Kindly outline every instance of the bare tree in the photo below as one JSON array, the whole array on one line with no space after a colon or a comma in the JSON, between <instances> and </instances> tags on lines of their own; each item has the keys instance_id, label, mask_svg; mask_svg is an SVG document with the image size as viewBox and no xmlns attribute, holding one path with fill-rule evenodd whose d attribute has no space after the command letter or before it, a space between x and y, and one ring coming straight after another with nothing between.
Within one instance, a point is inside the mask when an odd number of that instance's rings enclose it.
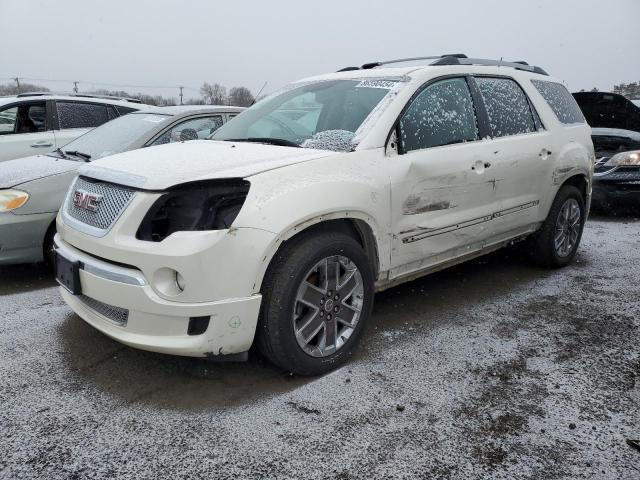
<instances>
[{"instance_id":1,"label":"bare tree","mask_svg":"<svg viewBox=\"0 0 640 480\"><path fill-rule=\"evenodd\" d=\"M211 84L204 82L200 90L202 96L207 104L218 105L223 105L227 103L227 93L225 87L217 83Z\"/></svg>"},{"instance_id":2,"label":"bare tree","mask_svg":"<svg viewBox=\"0 0 640 480\"><path fill-rule=\"evenodd\" d=\"M8 83L0 86L0 95L17 95L18 93L31 92L39 92L50 91L49 89L43 86L32 84L25 83L21 83L19 92L16 83Z\"/></svg>"},{"instance_id":3,"label":"bare tree","mask_svg":"<svg viewBox=\"0 0 640 480\"><path fill-rule=\"evenodd\" d=\"M229 97L229 101L230 105L245 107L251 106L254 102L254 98L249 89L245 87L235 87L230 90Z\"/></svg>"}]
</instances>

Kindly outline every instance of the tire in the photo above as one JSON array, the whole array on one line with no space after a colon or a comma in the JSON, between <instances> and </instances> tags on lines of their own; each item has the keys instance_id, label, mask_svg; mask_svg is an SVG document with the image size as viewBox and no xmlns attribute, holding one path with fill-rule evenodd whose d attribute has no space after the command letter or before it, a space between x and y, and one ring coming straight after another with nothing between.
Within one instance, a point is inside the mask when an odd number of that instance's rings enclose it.
<instances>
[{"instance_id":1,"label":"tire","mask_svg":"<svg viewBox=\"0 0 640 480\"><path fill-rule=\"evenodd\" d=\"M549 213L540 230L533 236L528 244L531 257L538 265L548 268L558 268L563 267L571 263L577 251L581 238L585 222L585 204L581 192L575 187L571 185L564 185L558 192L550 209ZM559 238L564 238L563 243L558 246Z\"/></svg>"},{"instance_id":2,"label":"tire","mask_svg":"<svg viewBox=\"0 0 640 480\"><path fill-rule=\"evenodd\" d=\"M288 242L276 255L269 268L262 289L263 299L257 333L257 347L266 358L281 368L295 374L304 375L318 375L329 371L341 365L353 354L371 314L374 294L374 279L370 262L361 246L349 235L340 232L304 233Z\"/></svg>"},{"instance_id":3,"label":"tire","mask_svg":"<svg viewBox=\"0 0 640 480\"><path fill-rule=\"evenodd\" d=\"M56 233L55 221L48 229L43 242L43 261L47 268L53 270L54 266L54 257L55 253L53 247L54 237Z\"/></svg>"}]
</instances>

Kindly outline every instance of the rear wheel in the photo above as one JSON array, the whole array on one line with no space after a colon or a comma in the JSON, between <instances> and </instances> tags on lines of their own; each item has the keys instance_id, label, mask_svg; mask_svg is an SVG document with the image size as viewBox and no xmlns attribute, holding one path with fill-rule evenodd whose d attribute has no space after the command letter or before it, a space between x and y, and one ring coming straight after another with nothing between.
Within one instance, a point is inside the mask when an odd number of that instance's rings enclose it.
<instances>
[{"instance_id":1,"label":"rear wheel","mask_svg":"<svg viewBox=\"0 0 640 480\"><path fill-rule=\"evenodd\" d=\"M361 246L346 233L332 232L304 234L279 251L264 282L262 311L258 333L258 345L263 355L282 368L297 374L308 375L320 374L335 368L344 362L354 351L370 315L373 301L373 276L369 262Z\"/></svg>"},{"instance_id":2,"label":"rear wheel","mask_svg":"<svg viewBox=\"0 0 640 480\"><path fill-rule=\"evenodd\" d=\"M529 244L533 259L539 264L546 267L556 268L565 266L571 262L575 256L581 237L585 221L585 209L584 200L581 193L575 186L565 185L559 191L550 209L549 214L542 227L532 238Z\"/></svg>"}]
</instances>

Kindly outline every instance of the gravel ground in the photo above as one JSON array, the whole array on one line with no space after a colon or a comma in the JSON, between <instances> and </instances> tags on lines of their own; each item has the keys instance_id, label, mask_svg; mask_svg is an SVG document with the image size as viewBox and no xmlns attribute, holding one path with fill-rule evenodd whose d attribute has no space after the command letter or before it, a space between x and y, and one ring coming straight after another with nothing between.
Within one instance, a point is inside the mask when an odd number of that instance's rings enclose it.
<instances>
[{"instance_id":1,"label":"gravel ground","mask_svg":"<svg viewBox=\"0 0 640 480\"><path fill-rule=\"evenodd\" d=\"M359 353L346 367L320 378L289 377L255 357L245 364L214 364L133 350L105 337L74 316L61 300L48 273L34 266L0 268L0 478L132 478L367 478L640 479L640 452L625 444L626 439L640 437L640 248L640 221L632 217L612 219L599 217L588 222L577 262L564 270L546 271L530 266L518 252L506 250L378 294L371 324Z\"/></svg>"}]
</instances>

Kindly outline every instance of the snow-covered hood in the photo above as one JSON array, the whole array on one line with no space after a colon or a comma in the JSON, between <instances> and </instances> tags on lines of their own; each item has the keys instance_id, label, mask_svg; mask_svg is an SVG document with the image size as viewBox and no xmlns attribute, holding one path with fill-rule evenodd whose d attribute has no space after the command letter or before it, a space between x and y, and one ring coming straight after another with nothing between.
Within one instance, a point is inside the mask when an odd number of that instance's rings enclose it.
<instances>
[{"instance_id":1,"label":"snow-covered hood","mask_svg":"<svg viewBox=\"0 0 640 480\"><path fill-rule=\"evenodd\" d=\"M75 161L60 159L43 155L29 157L0 162L0 188L10 188L28 182L53 175L57 175L77 169L81 164Z\"/></svg>"},{"instance_id":2,"label":"snow-covered hood","mask_svg":"<svg viewBox=\"0 0 640 480\"><path fill-rule=\"evenodd\" d=\"M153 190L160 190L183 183L194 181L221 178L243 178L269 170L336 154L336 152L242 142L233 142L205 140L199 141L195 140L130 151L104 158L82 166L79 173L89 177L142 189Z\"/></svg>"}]
</instances>

